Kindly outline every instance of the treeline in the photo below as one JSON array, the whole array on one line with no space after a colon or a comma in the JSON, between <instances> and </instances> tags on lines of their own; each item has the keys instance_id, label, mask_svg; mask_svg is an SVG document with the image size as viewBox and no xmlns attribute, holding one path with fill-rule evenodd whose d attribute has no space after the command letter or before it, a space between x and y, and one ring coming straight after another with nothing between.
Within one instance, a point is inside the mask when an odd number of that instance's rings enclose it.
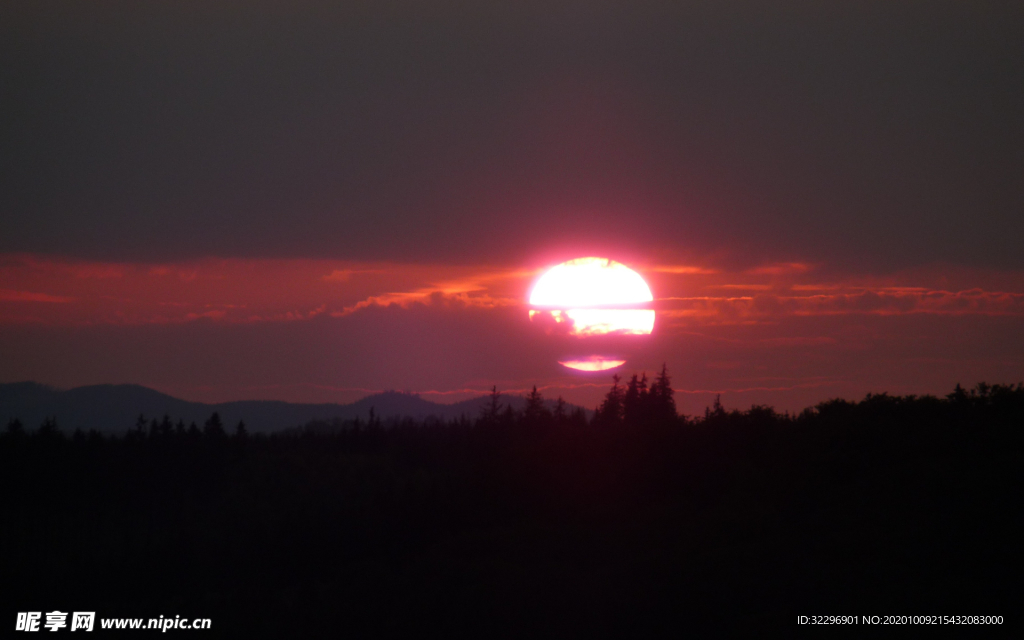
<instances>
[{"instance_id":1,"label":"treeline","mask_svg":"<svg viewBox=\"0 0 1024 640\"><path fill-rule=\"evenodd\" d=\"M677 415L668 373L664 369L650 381L641 375L615 381L591 418L533 390L522 411L513 411L495 388L481 414L451 421L367 419L313 423L271 435L256 435L213 416L201 426L143 417L127 435L63 434L51 420L32 430L12 422L0 439L0 574L16 592L7 599L10 611L96 611L104 617L208 616L224 636L250 637L426 635L436 631L478 637L583 636L649 637L686 629L704 635L739 627L746 630L791 629L796 616L810 613L1011 615L1017 605L1024 517L1017 505L1024 483L1024 385L980 385L941 397L872 395L858 401L831 400L794 415L761 406L728 411L718 402L696 417Z\"/></svg>"},{"instance_id":2,"label":"treeline","mask_svg":"<svg viewBox=\"0 0 1024 640\"><path fill-rule=\"evenodd\" d=\"M162 420L152 419L147 422L146 417L141 413L134 427L120 437L116 433L105 435L94 429L87 431L76 429L69 438L75 442L90 441L94 442L108 438L115 440L122 439L127 442L150 441L199 441L204 440L212 442L226 441L229 435L218 413L214 412L201 428L193 421L186 427L184 421L179 419L175 424L167 414L163 416ZM20 419L14 418L10 420L3 435L14 443L30 436L45 442L53 442L67 439L54 418L47 417L43 420L38 429L28 432ZM236 440L243 441L249 436L244 421L240 421L229 433Z\"/></svg>"},{"instance_id":3,"label":"treeline","mask_svg":"<svg viewBox=\"0 0 1024 640\"><path fill-rule=\"evenodd\" d=\"M851 421L947 424L1024 424L1024 384L1009 385L980 383L969 391L959 385L947 396L868 394L861 402L834 398L795 414L777 412L769 405L753 405L749 410L726 410L718 399L699 416L679 415L666 367L649 383L646 374L633 374L624 385L620 376L614 375L612 385L589 419L581 407L570 407L561 396L550 406L535 385L525 399L525 406L517 412L494 386L479 415L447 420L430 417L418 420L410 417L381 419L371 408L368 418L317 420L270 435L250 435L243 420L229 428L215 411L200 427L194 420L188 425L165 414L161 419L139 416L133 428L120 437L78 430L66 438L54 418L47 418L34 430L28 430L20 420L12 419L0 436L10 442L31 438L48 443L68 439L76 442L121 439L127 442L244 442L251 438L269 440L316 436L352 437L386 431L403 431L409 429L488 430L522 429L528 432L550 429L681 429L720 426L783 426L845 424Z\"/></svg>"}]
</instances>

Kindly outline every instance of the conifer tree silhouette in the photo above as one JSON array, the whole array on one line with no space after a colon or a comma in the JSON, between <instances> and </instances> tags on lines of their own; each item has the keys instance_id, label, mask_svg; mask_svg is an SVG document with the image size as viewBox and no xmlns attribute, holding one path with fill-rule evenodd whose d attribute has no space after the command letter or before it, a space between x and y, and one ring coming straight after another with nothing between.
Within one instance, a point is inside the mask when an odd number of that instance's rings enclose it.
<instances>
[{"instance_id":1,"label":"conifer tree silhouette","mask_svg":"<svg viewBox=\"0 0 1024 640\"><path fill-rule=\"evenodd\" d=\"M218 413L214 412L208 420L204 423L203 434L205 437L213 439L221 439L226 436L221 419Z\"/></svg>"},{"instance_id":2,"label":"conifer tree silhouette","mask_svg":"<svg viewBox=\"0 0 1024 640\"><path fill-rule=\"evenodd\" d=\"M513 426L516 421L516 413L510 404L506 403L504 409L501 414L500 419L502 426L507 428Z\"/></svg>"},{"instance_id":3,"label":"conifer tree silhouette","mask_svg":"<svg viewBox=\"0 0 1024 640\"><path fill-rule=\"evenodd\" d=\"M523 414L524 422L528 425L541 425L546 423L550 420L551 416L550 412L545 405L542 396L538 391L535 384L526 398L526 403Z\"/></svg>"},{"instance_id":4,"label":"conifer tree silhouette","mask_svg":"<svg viewBox=\"0 0 1024 640\"><path fill-rule=\"evenodd\" d=\"M481 410L481 419L486 424L492 425L497 424L499 418L501 405L499 401L501 393L497 392L496 385L494 385L491 392L488 397L488 401Z\"/></svg>"},{"instance_id":5,"label":"conifer tree silhouette","mask_svg":"<svg viewBox=\"0 0 1024 640\"><path fill-rule=\"evenodd\" d=\"M723 419L727 416L727 413L722 405L720 401L720 394L716 394L716 398L712 408L705 408L705 414L704 418L705 422L714 421L719 421Z\"/></svg>"},{"instance_id":6,"label":"conifer tree silhouette","mask_svg":"<svg viewBox=\"0 0 1024 640\"><path fill-rule=\"evenodd\" d=\"M20 420L16 418L13 418L9 420L6 430L6 435L11 438L17 439L23 437L25 434L24 426Z\"/></svg>"},{"instance_id":7,"label":"conifer tree silhouette","mask_svg":"<svg viewBox=\"0 0 1024 640\"><path fill-rule=\"evenodd\" d=\"M651 386L649 393L649 400L648 404L650 409L649 419L660 424L666 424L677 419L678 415L674 399L674 391L671 386L671 381L667 369L667 364L663 363L662 370Z\"/></svg>"},{"instance_id":8,"label":"conifer tree silhouette","mask_svg":"<svg viewBox=\"0 0 1024 640\"><path fill-rule=\"evenodd\" d=\"M639 379L636 373L632 375L623 397L623 417L626 424L637 425L644 424L651 413L649 405L650 401L645 372Z\"/></svg>"},{"instance_id":9,"label":"conifer tree silhouette","mask_svg":"<svg viewBox=\"0 0 1024 640\"><path fill-rule=\"evenodd\" d=\"M160 436L164 438L171 436L173 432L173 424L169 416L170 415L165 414L160 424L159 431Z\"/></svg>"},{"instance_id":10,"label":"conifer tree silhouette","mask_svg":"<svg viewBox=\"0 0 1024 640\"><path fill-rule=\"evenodd\" d=\"M554 421L557 426L562 426L567 422L567 417L565 409L566 404L563 398L559 396L556 401L553 417Z\"/></svg>"},{"instance_id":11,"label":"conifer tree silhouette","mask_svg":"<svg viewBox=\"0 0 1024 640\"><path fill-rule=\"evenodd\" d=\"M625 391L619 384L621 379L616 373L613 377L613 385L606 395L604 400L595 413L595 422L607 426L612 426L621 424L623 417L623 407Z\"/></svg>"},{"instance_id":12,"label":"conifer tree silhouette","mask_svg":"<svg viewBox=\"0 0 1024 640\"><path fill-rule=\"evenodd\" d=\"M43 440L52 440L60 437L60 433L56 421L54 417L46 417L43 421L37 431L37 437Z\"/></svg>"}]
</instances>

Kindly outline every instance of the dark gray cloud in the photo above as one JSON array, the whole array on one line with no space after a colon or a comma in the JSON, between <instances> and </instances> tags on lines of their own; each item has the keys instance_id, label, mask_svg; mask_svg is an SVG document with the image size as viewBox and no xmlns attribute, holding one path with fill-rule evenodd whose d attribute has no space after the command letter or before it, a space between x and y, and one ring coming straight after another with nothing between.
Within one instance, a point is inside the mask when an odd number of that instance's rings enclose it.
<instances>
[{"instance_id":1,"label":"dark gray cloud","mask_svg":"<svg viewBox=\"0 0 1024 640\"><path fill-rule=\"evenodd\" d=\"M0 17L0 252L32 251L109 259L160 260L199 256L296 256L447 261L513 261L570 248L756 260L803 259L875 271L937 260L1005 267L1024 267L1018 241L1024 231L1024 56L1024 10L1018 2L879 2L536 3L92 2L6 3Z\"/></svg>"}]
</instances>

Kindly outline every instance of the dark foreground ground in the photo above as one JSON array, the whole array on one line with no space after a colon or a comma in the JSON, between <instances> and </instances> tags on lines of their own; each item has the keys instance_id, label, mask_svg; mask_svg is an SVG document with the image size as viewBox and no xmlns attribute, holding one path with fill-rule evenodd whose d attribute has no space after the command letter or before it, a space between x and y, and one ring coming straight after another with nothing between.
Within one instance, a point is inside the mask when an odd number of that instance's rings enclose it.
<instances>
[{"instance_id":1,"label":"dark foreground ground","mask_svg":"<svg viewBox=\"0 0 1024 640\"><path fill-rule=\"evenodd\" d=\"M1024 390L1018 386L951 394L947 399L873 396L859 403L831 402L793 418L756 408L742 414L714 411L699 420L604 421L514 416L445 425L326 425L272 438L155 429L117 439L12 430L0 438L0 563L7 625L18 611L96 611L99 617L209 617L214 630L187 634L208 637L425 637L429 631L476 637L648 637L660 632L697 637L734 630L825 636L797 623L797 615L1002 615L1001 636L1020 628ZM861 626L856 636L878 635Z\"/></svg>"}]
</instances>

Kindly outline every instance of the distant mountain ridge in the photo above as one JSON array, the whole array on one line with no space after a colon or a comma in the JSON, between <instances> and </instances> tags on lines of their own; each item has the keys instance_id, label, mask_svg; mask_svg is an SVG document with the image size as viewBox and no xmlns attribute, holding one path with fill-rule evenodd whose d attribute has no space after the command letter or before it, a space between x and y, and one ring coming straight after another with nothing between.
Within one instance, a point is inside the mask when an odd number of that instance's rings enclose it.
<instances>
[{"instance_id":1,"label":"distant mountain ridge","mask_svg":"<svg viewBox=\"0 0 1024 640\"><path fill-rule=\"evenodd\" d=\"M54 417L60 430L68 431L93 429L107 433L120 433L132 428L141 414L149 420L167 415L176 423L180 419L187 425L193 421L201 426L215 411L230 430L242 419L251 432L270 432L298 426L313 420L368 418L371 407L381 419L410 417L416 419L435 417L448 420L464 415L472 419L479 415L489 397L483 396L448 405L428 401L414 394L390 391L370 395L350 404L323 403L319 404L291 403L280 401L238 401L213 404L185 401L140 385L126 384L93 385L64 390L33 382L0 384L0 428L5 427L9 420L17 418L29 429L35 429L46 417ZM520 411L526 401L521 397L502 394L500 401ZM567 404L567 411L576 408Z\"/></svg>"}]
</instances>

